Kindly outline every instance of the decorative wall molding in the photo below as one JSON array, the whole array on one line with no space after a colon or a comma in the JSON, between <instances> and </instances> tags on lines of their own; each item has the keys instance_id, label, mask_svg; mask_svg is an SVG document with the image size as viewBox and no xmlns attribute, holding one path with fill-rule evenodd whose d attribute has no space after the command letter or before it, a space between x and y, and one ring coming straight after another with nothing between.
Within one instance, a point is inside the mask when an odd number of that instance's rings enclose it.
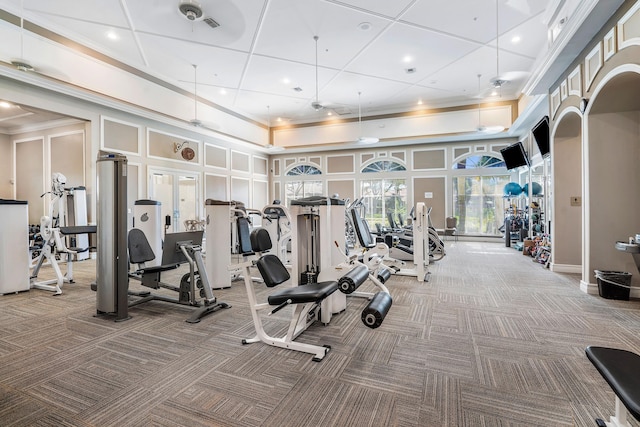
<instances>
[{"instance_id":1,"label":"decorative wall molding","mask_svg":"<svg viewBox=\"0 0 640 427\"><path fill-rule=\"evenodd\" d=\"M567 80L563 80L561 83L560 88L560 96L561 102L565 100L568 96L568 85Z\"/></svg>"},{"instance_id":2,"label":"decorative wall molding","mask_svg":"<svg viewBox=\"0 0 640 427\"><path fill-rule=\"evenodd\" d=\"M640 2L636 2L618 22L617 29L618 51L633 45L640 45Z\"/></svg>"},{"instance_id":3,"label":"decorative wall molding","mask_svg":"<svg viewBox=\"0 0 640 427\"><path fill-rule=\"evenodd\" d=\"M603 49L604 53L603 58L605 62L613 56L617 52L616 45L616 27L614 27L603 37Z\"/></svg>"},{"instance_id":4,"label":"decorative wall molding","mask_svg":"<svg viewBox=\"0 0 640 427\"><path fill-rule=\"evenodd\" d=\"M568 95L574 95L582 98L582 75L581 71L582 69L581 64L578 64L574 70L570 73L567 79L567 83Z\"/></svg>"},{"instance_id":5,"label":"decorative wall molding","mask_svg":"<svg viewBox=\"0 0 640 427\"><path fill-rule=\"evenodd\" d=\"M551 93L550 100L550 108L551 114L554 118L556 115L561 103L560 92L560 88L558 87Z\"/></svg>"},{"instance_id":6,"label":"decorative wall molding","mask_svg":"<svg viewBox=\"0 0 640 427\"><path fill-rule=\"evenodd\" d=\"M603 62L602 42L600 42L585 56L585 66L584 70L585 78L585 90L588 92L598 72L602 68Z\"/></svg>"}]
</instances>

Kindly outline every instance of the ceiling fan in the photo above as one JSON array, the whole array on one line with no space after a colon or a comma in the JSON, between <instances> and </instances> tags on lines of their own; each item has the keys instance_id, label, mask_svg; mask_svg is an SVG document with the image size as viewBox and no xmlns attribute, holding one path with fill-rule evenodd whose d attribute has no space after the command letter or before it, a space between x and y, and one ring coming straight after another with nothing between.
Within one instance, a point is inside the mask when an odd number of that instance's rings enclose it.
<instances>
[{"instance_id":1,"label":"ceiling fan","mask_svg":"<svg viewBox=\"0 0 640 427\"><path fill-rule=\"evenodd\" d=\"M478 122L474 133L485 134L494 134L502 132L504 129L504 127L499 125L487 126L482 124L481 117L481 106L479 100L478 105ZM480 91L481 84L481 80L482 74L477 74L478 82L478 90Z\"/></svg>"},{"instance_id":2,"label":"ceiling fan","mask_svg":"<svg viewBox=\"0 0 640 427\"><path fill-rule=\"evenodd\" d=\"M10 61L12 65L21 71L35 71L34 67L30 63L24 59L24 2L25 1L21 0L21 5L20 28L20 58L14 59Z\"/></svg>"},{"instance_id":3,"label":"ceiling fan","mask_svg":"<svg viewBox=\"0 0 640 427\"><path fill-rule=\"evenodd\" d=\"M344 104L328 102L325 101L323 102L319 100L319 81L318 48L318 44L319 36L314 36L315 46L315 97L310 105L315 111L319 112L323 110L327 110L329 115L337 114L340 115L350 114L351 112L349 107Z\"/></svg>"},{"instance_id":4,"label":"ceiling fan","mask_svg":"<svg viewBox=\"0 0 640 427\"><path fill-rule=\"evenodd\" d=\"M201 6L198 2L191 0L184 0L180 2L178 8L180 13L187 19L192 22L199 21L203 21L212 28L216 28L221 25L212 18L213 17L203 15L205 14Z\"/></svg>"},{"instance_id":5,"label":"ceiling fan","mask_svg":"<svg viewBox=\"0 0 640 427\"><path fill-rule=\"evenodd\" d=\"M524 81L531 73L524 71L512 71L500 74L500 48L499 39L500 35L499 30L499 0L496 0L495 6L496 26L496 76L490 79L488 87L484 90L478 90L477 98L494 97L501 97L504 88L512 85L517 81ZM511 0L512 4L508 1L507 5L513 8L520 8L521 0Z\"/></svg>"},{"instance_id":6,"label":"ceiling fan","mask_svg":"<svg viewBox=\"0 0 640 427\"><path fill-rule=\"evenodd\" d=\"M379 142L379 138L375 137L368 137L362 135L362 125L361 102L361 92L358 92L358 114L359 136L355 144L364 145L374 144Z\"/></svg>"},{"instance_id":7,"label":"ceiling fan","mask_svg":"<svg viewBox=\"0 0 640 427\"><path fill-rule=\"evenodd\" d=\"M198 118L198 95L197 88L198 90L197 73L197 64L192 64L194 71L194 94L193 98L194 100L194 118L188 121L192 126L205 129L214 131L219 130L219 125L211 122L204 122Z\"/></svg>"},{"instance_id":8,"label":"ceiling fan","mask_svg":"<svg viewBox=\"0 0 640 427\"><path fill-rule=\"evenodd\" d=\"M315 46L315 100L311 102L311 106L316 112L321 110L325 107L320 102L318 98L319 85L318 82L318 41L319 37L316 35L314 36Z\"/></svg>"},{"instance_id":9,"label":"ceiling fan","mask_svg":"<svg viewBox=\"0 0 640 427\"><path fill-rule=\"evenodd\" d=\"M18 58L14 58L10 60L11 65L20 71L27 72L64 81L69 81L69 76L56 69L52 68L51 66L39 64L36 66L31 62L25 58L25 48L24 41L25 33L24 4L24 0L21 0L21 10L19 34L20 42L20 55Z\"/></svg>"}]
</instances>

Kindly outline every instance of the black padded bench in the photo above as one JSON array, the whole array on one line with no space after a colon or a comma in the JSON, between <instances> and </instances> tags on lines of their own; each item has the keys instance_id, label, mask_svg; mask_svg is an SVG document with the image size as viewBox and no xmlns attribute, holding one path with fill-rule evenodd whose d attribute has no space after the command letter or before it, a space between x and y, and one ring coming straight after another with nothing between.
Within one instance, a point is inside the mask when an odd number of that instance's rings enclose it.
<instances>
[{"instance_id":1,"label":"black padded bench","mask_svg":"<svg viewBox=\"0 0 640 427\"><path fill-rule=\"evenodd\" d=\"M59 227L60 233L65 236L69 235L88 234L93 234L97 233L97 225L85 225L83 226L63 226ZM96 248L91 246L87 247L78 247L74 246L72 247L68 247L69 250L78 253L82 253Z\"/></svg>"},{"instance_id":2,"label":"black padded bench","mask_svg":"<svg viewBox=\"0 0 640 427\"><path fill-rule=\"evenodd\" d=\"M640 421L640 355L626 350L593 346L588 346L585 351L588 358L613 390L616 396L616 416L611 416L609 424L600 419L596 419L597 426L627 426L627 413L631 414L635 419Z\"/></svg>"}]
</instances>

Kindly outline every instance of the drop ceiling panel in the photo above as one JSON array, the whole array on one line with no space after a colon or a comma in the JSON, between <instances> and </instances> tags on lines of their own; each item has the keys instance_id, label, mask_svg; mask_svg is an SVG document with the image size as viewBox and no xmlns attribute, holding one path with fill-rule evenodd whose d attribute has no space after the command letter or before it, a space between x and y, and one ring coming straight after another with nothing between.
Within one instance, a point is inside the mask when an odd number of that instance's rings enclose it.
<instances>
[{"instance_id":1,"label":"drop ceiling panel","mask_svg":"<svg viewBox=\"0 0 640 427\"><path fill-rule=\"evenodd\" d=\"M347 69L348 71L372 75L393 80L412 83L417 82L478 48L476 44L403 24L394 24L385 34L370 45L365 52L356 59ZM411 74L407 73L406 68L415 68L415 72ZM403 61L406 56L411 58L410 62ZM414 42L408 44L406 40L413 40Z\"/></svg>"},{"instance_id":2,"label":"drop ceiling panel","mask_svg":"<svg viewBox=\"0 0 640 427\"><path fill-rule=\"evenodd\" d=\"M345 72L340 74L334 81L323 90L322 95L334 102L353 106L357 107L358 101L358 92L361 92L360 101L364 107L375 101L376 103L380 100L390 98L395 94L408 88L410 85L405 83L358 74Z\"/></svg>"},{"instance_id":3,"label":"drop ceiling panel","mask_svg":"<svg viewBox=\"0 0 640 427\"><path fill-rule=\"evenodd\" d=\"M538 36L546 33L546 27L540 16L536 16L500 36L500 48L515 53L526 56L535 60L545 49L547 45L547 38ZM513 38L517 36L521 39L516 43L512 42Z\"/></svg>"},{"instance_id":4,"label":"drop ceiling panel","mask_svg":"<svg viewBox=\"0 0 640 427\"><path fill-rule=\"evenodd\" d=\"M243 90L260 92L311 100L315 99L315 69L314 65L308 65L260 56L253 56L249 64L245 78L242 85ZM318 67L319 97L320 101L324 99L325 94L322 88L337 74L336 70ZM294 91L294 87L299 87L303 90L299 92ZM286 77L290 83L283 82Z\"/></svg>"},{"instance_id":5,"label":"drop ceiling panel","mask_svg":"<svg viewBox=\"0 0 640 427\"><path fill-rule=\"evenodd\" d=\"M247 113L255 117L263 117L265 122L271 121L271 125L275 125L277 117L288 119L292 118L294 113L308 109L313 112L309 104L304 100L300 99L257 92L245 91L239 91L235 99L234 108Z\"/></svg>"},{"instance_id":6,"label":"drop ceiling panel","mask_svg":"<svg viewBox=\"0 0 640 427\"><path fill-rule=\"evenodd\" d=\"M118 60L137 67L143 67L146 65L141 54L133 34L130 30L121 27L117 27L57 16L49 17L56 27L56 32L73 40L79 41L84 45L96 50ZM107 35L112 32L117 38L116 40L110 39Z\"/></svg>"},{"instance_id":7,"label":"drop ceiling panel","mask_svg":"<svg viewBox=\"0 0 640 427\"><path fill-rule=\"evenodd\" d=\"M496 37L496 0L423 0L412 6L408 13L403 16L402 20L466 39L486 43ZM499 20L499 31L502 33L517 26L525 21L532 15L539 13L544 9L549 0L508 0L504 2L500 1Z\"/></svg>"},{"instance_id":8,"label":"drop ceiling panel","mask_svg":"<svg viewBox=\"0 0 640 427\"><path fill-rule=\"evenodd\" d=\"M429 82L422 82L426 85L444 88L449 88L458 92L460 96L469 96L469 99L475 99L478 94L478 74L481 74L480 92L484 93L490 86L490 80L497 77L496 48L483 47L457 62L433 75ZM531 59L507 52L500 51L500 75L514 75L519 77L512 82L508 90L503 91L503 97L514 88L518 88L523 83L527 76L520 71L530 70L532 63ZM434 85L430 84L432 81L438 82Z\"/></svg>"},{"instance_id":9,"label":"drop ceiling panel","mask_svg":"<svg viewBox=\"0 0 640 427\"><path fill-rule=\"evenodd\" d=\"M203 0L199 1L205 17L211 17L221 25L217 28L212 28L202 21L190 21L178 11L179 1L135 0L124 0L130 12L132 21L137 31L143 33L154 34L201 44L249 51L264 4L264 0L244 0L240 1L220 0Z\"/></svg>"},{"instance_id":10,"label":"drop ceiling panel","mask_svg":"<svg viewBox=\"0 0 640 427\"><path fill-rule=\"evenodd\" d=\"M55 18L63 16L75 20L90 23L98 23L124 28L128 28L128 22L120 1L116 2L112 0L93 0L89 1L67 0L23 0L25 12L43 14L47 20L55 20ZM151 2L143 0L139 3L149 3ZM14 2L19 6L21 1Z\"/></svg>"},{"instance_id":11,"label":"drop ceiling panel","mask_svg":"<svg viewBox=\"0 0 640 427\"><path fill-rule=\"evenodd\" d=\"M318 63L323 66L341 69L388 25L388 21L380 18L320 0L293 1L281 0L271 0L268 11L256 45L255 54L276 57L309 64L315 64L315 43L313 37L318 35ZM371 28L367 31L358 30L358 24L364 21L371 23Z\"/></svg>"},{"instance_id":12,"label":"drop ceiling panel","mask_svg":"<svg viewBox=\"0 0 640 427\"><path fill-rule=\"evenodd\" d=\"M452 98L459 95L458 93L446 90L442 90L414 85L407 88L401 92L394 94L385 101L396 110L407 111L438 107L447 102L451 102ZM422 101L422 105L418 105L418 101Z\"/></svg>"},{"instance_id":13,"label":"drop ceiling panel","mask_svg":"<svg viewBox=\"0 0 640 427\"><path fill-rule=\"evenodd\" d=\"M231 50L191 43L184 41L145 34L141 34L139 37L149 63L149 67L165 76L178 81L194 82L194 75L193 64L198 65L198 82L236 89L239 84L243 69L248 57L246 53Z\"/></svg>"},{"instance_id":14,"label":"drop ceiling panel","mask_svg":"<svg viewBox=\"0 0 640 427\"><path fill-rule=\"evenodd\" d=\"M357 8L363 10L369 11L373 13L387 16L393 18L397 17L413 0L396 0L392 1L386 0L346 0L342 1L336 0L325 0L328 2L349 7Z\"/></svg>"}]
</instances>

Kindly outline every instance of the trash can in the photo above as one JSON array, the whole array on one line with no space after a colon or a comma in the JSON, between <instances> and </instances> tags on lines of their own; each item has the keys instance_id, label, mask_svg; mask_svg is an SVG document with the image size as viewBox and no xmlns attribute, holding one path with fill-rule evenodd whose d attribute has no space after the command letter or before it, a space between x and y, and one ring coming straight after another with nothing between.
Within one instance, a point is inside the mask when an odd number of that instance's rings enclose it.
<instances>
[{"instance_id":1,"label":"trash can","mask_svg":"<svg viewBox=\"0 0 640 427\"><path fill-rule=\"evenodd\" d=\"M600 296L607 299L624 300L629 300L631 279L633 274L626 272L593 270L597 279L598 287Z\"/></svg>"}]
</instances>

